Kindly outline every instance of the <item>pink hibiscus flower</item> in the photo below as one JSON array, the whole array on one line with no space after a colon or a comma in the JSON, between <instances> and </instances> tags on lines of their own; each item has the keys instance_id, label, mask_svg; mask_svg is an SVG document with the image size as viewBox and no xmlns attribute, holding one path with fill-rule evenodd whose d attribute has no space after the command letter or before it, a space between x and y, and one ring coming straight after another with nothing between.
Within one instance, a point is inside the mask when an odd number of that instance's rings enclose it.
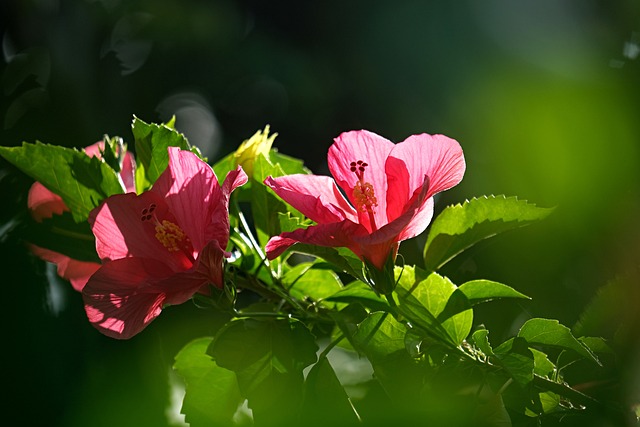
<instances>
[{"instance_id":1,"label":"pink hibiscus flower","mask_svg":"<svg viewBox=\"0 0 640 427\"><path fill-rule=\"evenodd\" d=\"M299 174L275 178L269 177L264 181L274 192L317 224L304 229L300 229L271 238L266 247L268 259L273 259L297 242L328 247L346 247L381 271L390 255L395 257L400 242L418 235L426 229L433 216L433 195L456 185L461 181L466 168L463 153L457 141L442 135L419 134L411 136L401 143L395 144L372 132L362 130L342 133L330 148L328 154L328 164L335 181L331 177Z\"/></svg>"},{"instance_id":2,"label":"pink hibiscus flower","mask_svg":"<svg viewBox=\"0 0 640 427\"><path fill-rule=\"evenodd\" d=\"M93 262L80 261L54 251L31 244L30 248L34 254L46 261L57 265L57 272L60 277L69 280L75 290L82 291L90 276L99 268L100 264ZM49 190L39 182L35 182L31 187L28 194L28 207L33 218L38 222L69 210L61 197ZM135 161L132 154L127 152L124 157L120 177L127 192L135 192ZM101 157L100 150L104 148L104 142L100 141L85 148L86 155Z\"/></svg>"},{"instance_id":3,"label":"pink hibiscus flower","mask_svg":"<svg viewBox=\"0 0 640 427\"><path fill-rule=\"evenodd\" d=\"M111 338L127 339L138 333L159 315L164 306L180 304L188 300L197 292L208 293L210 283L221 288L223 284L223 258L231 255L225 251L229 238L228 202L232 190L248 181L241 167L228 173L221 187L210 166L190 152L169 147L169 165L150 190L140 195L132 194L115 195L108 198L90 214L89 221L96 239L96 248L103 264L91 277L83 291L86 312L91 323L100 331Z\"/></svg>"}]
</instances>

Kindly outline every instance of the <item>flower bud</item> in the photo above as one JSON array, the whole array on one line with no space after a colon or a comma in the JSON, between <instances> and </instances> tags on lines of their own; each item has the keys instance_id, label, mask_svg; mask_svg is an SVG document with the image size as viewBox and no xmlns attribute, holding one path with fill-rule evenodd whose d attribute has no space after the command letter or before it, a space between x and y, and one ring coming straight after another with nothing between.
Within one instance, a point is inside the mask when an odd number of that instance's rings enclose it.
<instances>
[{"instance_id":1,"label":"flower bud","mask_svg":"<svg viewBox=\"0 0 640 427\"><path fill-rule=\"evenodd\" d=\"M277 133L268 136L270 126L266 125L263 131L258 131L250 138L242 142L242 143L234 154L234 157L236 166L241 166L248 176L253 176L253 167L255 160L260 153L267 157Z\"/></svg>"}]
</instances>

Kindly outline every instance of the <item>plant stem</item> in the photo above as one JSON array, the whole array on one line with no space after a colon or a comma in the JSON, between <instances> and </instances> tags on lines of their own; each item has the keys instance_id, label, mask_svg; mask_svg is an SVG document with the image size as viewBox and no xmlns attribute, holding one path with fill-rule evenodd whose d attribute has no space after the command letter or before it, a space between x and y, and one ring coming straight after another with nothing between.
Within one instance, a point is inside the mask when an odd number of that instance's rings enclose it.
<instances>
[{"instance_id":1,"label":"plant stem","mask_svg":"<svg viewBox=\"0 0 640 427\"><path fill-rule=\"evenodd\" d=\"M341 341L345 338L345 335L341 334L338 337L332 341L321 353L318 357L318 362L322 359L327 357L328 353Z\"/></svg>"}]
</instances>

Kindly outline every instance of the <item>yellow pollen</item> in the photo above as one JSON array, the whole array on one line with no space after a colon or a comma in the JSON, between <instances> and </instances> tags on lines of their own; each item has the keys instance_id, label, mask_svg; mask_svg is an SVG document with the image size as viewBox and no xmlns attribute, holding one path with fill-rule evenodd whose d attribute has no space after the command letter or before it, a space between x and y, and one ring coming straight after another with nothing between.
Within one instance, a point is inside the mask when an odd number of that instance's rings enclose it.
<instances>
[{"instance_id":1,"label":"yellow pollen","mask_svg":"<svg viewBox=\"0 0 640 427\"><path fill-rule=\"evenodd\" d=\"M188 239L188 238L182 229L177 225L167 220L163 220L161 224L159 222L155 227L156 232L155 237L171 252L175 252L181 250L181 243Z\"/></svg>"},{"instance_id":2,"label":"yellow pollen","mask_svg":"<svg viewBox=\"0 0 640 427\"><path fill-rule=\"evenodd\" d=\"M372 211L372 208L377 206L377 200L375 196L374 191L373 185L367 182L362 182L358 181L353 190L353 195L356 205L357 209L363 212Z\"/></svg>"}]
</instances>

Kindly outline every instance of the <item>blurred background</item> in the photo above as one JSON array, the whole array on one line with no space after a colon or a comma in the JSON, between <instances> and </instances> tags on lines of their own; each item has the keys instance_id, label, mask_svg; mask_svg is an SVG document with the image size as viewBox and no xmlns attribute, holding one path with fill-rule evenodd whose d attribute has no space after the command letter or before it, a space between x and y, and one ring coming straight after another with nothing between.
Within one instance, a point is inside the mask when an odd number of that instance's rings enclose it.
<instances>
[{"instance_id":1,"label":"blurred background","mask_svg":"<svg viewBox=\"0 0 640 427\"><path fill-rule=\"evenodd\" d=\"M496 302L479 310L476 318L492 331L492 342L498 343L514 333L528 317L552 317L571 327L600 288L617 277L634 273L640 253L640 5L637 1L573 0L350 1L168 0L3 0L0 4L1 69L0 144L11 147L24 141L83 147L109 135L131 140L130 124L134 114L147 122L162 122L176 115L176 126L213 161L234 150L240 142L268 124L279 134L274 145L283 153L303 159L315 173L327 174L326 153L334 137L347 130L366 128L397 142L415 133L442 133L458 140L465 151L467 171L462 184L438 197L436 209L487 193L513 195L545 207L557 206L555 213L546 221L484 242L444 268L456 284L477 277L503 282L534 298L531 302ZM2 425L67 426L174 426L168 378L174 355L190 339L212 333L217 319L188 304L166 310L144 333L125 343L103 337L87 323L80 296L9 234L14 218L24 213L30 180L0 159L0 257L3 275L3 384L11 399L3 401ZM425 236L403 243L402 252L407 262L419 264Z\"/></svg>"}]
</instances>

